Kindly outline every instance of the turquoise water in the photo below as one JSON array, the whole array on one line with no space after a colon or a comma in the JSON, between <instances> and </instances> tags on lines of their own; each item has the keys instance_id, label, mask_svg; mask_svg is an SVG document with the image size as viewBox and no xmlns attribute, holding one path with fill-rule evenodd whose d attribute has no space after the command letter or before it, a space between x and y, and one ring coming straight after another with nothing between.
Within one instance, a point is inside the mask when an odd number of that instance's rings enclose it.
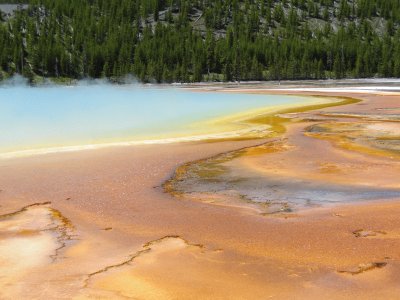
<instances>
[{"instance_id":1,"label":"turquoise water","mask_svg":"<svg viewBox=\"0 0 400 300\"><path fill-rule=\"evenodd\" d=\"M37 148L93 144L101 142L110 142L134 140L163 136L168 136L172 137L176 134L184 132L192 123L258 108L266 107L279 104L288 104L304 100L304 98L243 94L233 94L214 92L197 92L176 88L146 88L133 85L118 86L114 85L93 85L79 86L71 87L30 87L26 86L12 87L0 87L0 153Z\"/></svg>"}]
</instances>

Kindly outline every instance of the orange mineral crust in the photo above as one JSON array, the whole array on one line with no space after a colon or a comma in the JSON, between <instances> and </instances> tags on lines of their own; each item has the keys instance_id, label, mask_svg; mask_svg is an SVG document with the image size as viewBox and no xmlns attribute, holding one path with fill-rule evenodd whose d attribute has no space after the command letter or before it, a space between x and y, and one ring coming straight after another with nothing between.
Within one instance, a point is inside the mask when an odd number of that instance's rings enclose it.
<instances>
[{"instance_id":1,"label":"orange mineral crust","mask_svg":"<svg viewBox=\"0 0 400 300\"><path fill-rule=\"evenodd\" d=\"M363 101L334 107L320 107L310 111L282 112L278 120L286 128L267 139L185 143L116 147L0 160L0 298L7 299L397 299L400 294L400 201L399 185L400 165L398 145L400 96L387 95L327 93L323 96L354 97ZM290 93L286 91L263 91L267 93Z\"/></svg>"}]
</instances>

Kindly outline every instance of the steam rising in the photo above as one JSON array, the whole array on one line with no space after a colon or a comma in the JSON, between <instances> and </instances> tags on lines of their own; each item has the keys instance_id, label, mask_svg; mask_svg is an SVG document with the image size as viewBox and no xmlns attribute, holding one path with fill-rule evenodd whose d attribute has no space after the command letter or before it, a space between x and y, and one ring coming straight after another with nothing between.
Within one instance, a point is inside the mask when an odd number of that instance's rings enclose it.
<instances>
[{"instance_id":1,"label":"steam rising","mask_svg":"<svg viewBox=\"0 0 400 300\"><path fill-rule=\"evenodd\" d=\"M83 86L90 86L97 85L101 86L112 85L116 84L109 79L105 78L99 79L87 78L76 80L71 79L70 84L64 84L55 82L52 80L44 77L42 82L32 85L28 79L19 74L16 74L6 79L1 81L0 82L0 87L26 87L30 86L51 87L55 87L64 85ZM133 75L130 74L123 77L118 80L118 84L129 85L145 86Z\"/></svg>"}]
</instances>

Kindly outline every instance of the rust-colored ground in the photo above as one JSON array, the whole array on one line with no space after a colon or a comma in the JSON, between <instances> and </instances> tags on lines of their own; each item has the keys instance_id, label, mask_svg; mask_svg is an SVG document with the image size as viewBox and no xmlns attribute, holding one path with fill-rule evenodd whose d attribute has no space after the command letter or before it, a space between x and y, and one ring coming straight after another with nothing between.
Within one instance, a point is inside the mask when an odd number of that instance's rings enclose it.
<instances>
[{"instance_id":1,"label":"rust-colored ground","mask_svg":"<svg viewBox=\"0 0 400 300\"><path fill-rule=\"evenodd\" d=\"M356 95L364 102L281 116L293 120L285 124L287 130L272 141L238 141L210 143L191 143L114 148L0 160L0 299L13 299L238 299L397 299L400 292L400 197L396 196L399 188L400 162L398 155L398 125L396 117L400 104L400 96ZM250 189L240 185L244 182L263 187L256 196L268 194L270 180L277 180L276 192L263 199L283 202L281 192L290 191L285 197L289 209L262 203L254 203L253 194L239 196ZM304 193L304 186L312 191L309 206L293 204L291 198L297 190ZM197 177L193 179L193 173L178 174L180 183L174 182L174 170L184 165L197 169ZM328 189L339 204L324 206L321 191ZM347 197L358 192L370 192L376 196L368 202ZM212 188L205 191L204 168L211 165L215 171L208 182ZM237 178L243 176L236 186L233 180L228 189L217 180ZM238 156L233 150L265 143L261 146L241 150ZM220 159L219 153L232 154L230 159ZM172 177L166 192L162 184ZM192 189L200 188L196 193L188 194Z\"/></svg>"}]
</instances>

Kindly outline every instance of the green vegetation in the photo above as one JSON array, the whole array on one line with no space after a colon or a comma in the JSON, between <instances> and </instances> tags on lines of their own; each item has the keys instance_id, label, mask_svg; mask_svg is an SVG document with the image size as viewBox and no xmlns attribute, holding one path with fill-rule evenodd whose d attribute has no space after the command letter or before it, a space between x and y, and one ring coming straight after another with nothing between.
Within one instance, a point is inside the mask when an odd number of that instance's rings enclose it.
<instances>
[{"instance_id":1,"label":"green vegetation","mask_svg":"<svg viewBox=\"0 0 400 300\"><path fill-rule=\"evenodd\" d=\"M0 17L0 78L18 73L32 80L39 77L82 78L88 77L117 79L131 73L142 81L171 82L188 82L222 80L230 81L237 80L315 79L357 77L400 77L400 0L201 0L30 0L28 9L14 11L13 17ZM20 1L0 1L0 3L14 3Z\"/></svg>"}]
</instances>

